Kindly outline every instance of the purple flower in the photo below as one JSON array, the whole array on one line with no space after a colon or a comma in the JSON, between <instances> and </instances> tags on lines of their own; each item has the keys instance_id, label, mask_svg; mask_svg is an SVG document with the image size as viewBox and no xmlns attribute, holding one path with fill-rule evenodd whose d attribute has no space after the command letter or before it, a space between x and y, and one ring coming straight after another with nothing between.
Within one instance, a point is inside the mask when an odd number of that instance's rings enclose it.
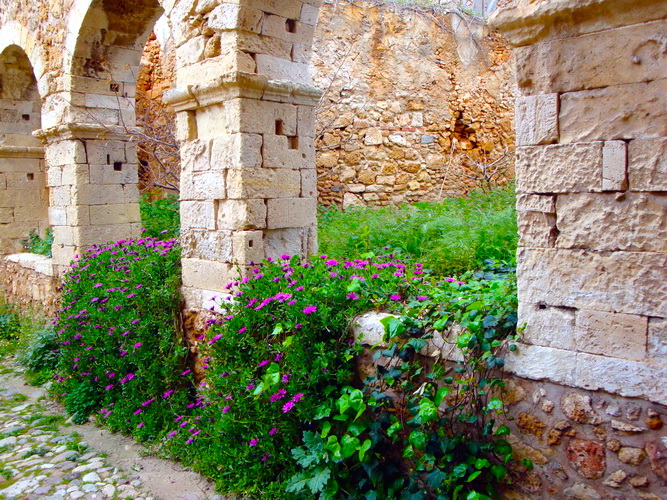
<instances>
[{"instance_id":1,"label":"purple flower","mask_svg":"<svg viewBox=\"0 0 667 500\"><path fill-rule=\"evenodd\" d=\"M299 401L303 398L304 394L302 393L297 393L292 399L293 402L297 402Z\"/></svg>"},{"instance_id":2,"label":"purple flower","mask_svg":"<svg viewBox=\"0 0 667 500\"><path fill-rule=\"evenodd\" d=\"M268 364L269 364L270 361L268 360L264 360L260 362L258 366L261 368L262 367Z\"/></svg>"},{"instance_id":3,"label":"purple flower","mask_svg":"<svg viewBox=\"0 0 667 500\"><path fill-rule=\"evenodd\" d=\"M109 385L105 387L105 391L107 391L113 388L115 386L112 384L110 385Z\"/></svg>"},{"instance_id":4,"label":"purple flower","mask_svg":"<svg viewBox=\"0 0 667 500\"><path fill-rule=\"evenodd\" d=\"M334 259L329 259L331 260L326 260L325 263L328 267L332 267L338 265L338 261L337 261Z\"/></svg>"},{"instance_id":5,"label":"purple flower","mask_svg":"<svg viewBox=\"0 0 667 500\"><path fill-rule=\"evenodd\" d=\"M273 436L274 435L276 434L278 429L275 427L273 428L269 431L269 435Z\"/></svg>"},{"instance_id":6,"label":"purple flower","mask_svg":"<svg viewBox=\"0 0 667 500\"><path fill-rule=\"evenodd\" d=\"M426 300L430 297L426 296L417 296L416 299L421 301Z\"/></svg>"},{"instance_id":7,"label":"purple flower","mask_svg":"<svg viewBox=\"0 0 667 500\"><path fill-rule=\"evenodd\" d=\"M247 391L248 390L253 390L255 386L253 383L251 383L246 386Z\"/></svg>"},{"instance_id":8,"label":"purple flower","mask_svg":"<svg viewBox=\"0 0 667 500\"><path fill-rule=\"evenodd\" d=\"M307 306L307 307L303 309L303 311L306 315L310 315L311 314L317 310L317 306Z\"/></svg>"},{"instance_id":9,"label":"purple flower","mask_svg":"<svg viewBox=\"0 0 667 500\"><path fill-rule=\"evenodd\" d=\"M163 398L165 398L165 399L171 396L171 395L174 391L173 389L171 390L169 390L163 394Z\"/></svg>"},{"instance_id":10,"label":"purple flower","mask_svg":"<svg viewBox=\"0 0 667 500\"><path fill-rule=\"evenodd\" d=\"M222 413L226 413L230 410L230 406L226 406L222 409Z\"/></svg>"},{"instance_id":11,"label":"purple flower","mask_svg":"<svg viewBox=\"0 0 667 500\"><path fill-rule=\"evenodd\" d=\"M294 402L293 401L289 401L283 405L282 410L283 413L286 413L292 410L294 406Z\"/></svg>"},{"instance_id":12,"label":"purple flower","mask_svg":"<svg viewBox=\"0 0 667 500\"><path fill-rule=\"evenodd\" d=\"M355 300L359 299L359 295L353 292L350 292L347 296L347 298L351 300Z\"/></svg>"},{"instance_id":13,"label":"purple flower","mask_svg":"<svg viewBox=\"0 0 667 500\"><path fill-rule=\"evenodd\" d=\"M286 390L284 389L280 389L277 393L273 394L270 398L270 401L273 402L277 401L285 397L286 393Z\"/></svg>"},{"instance_id":14,"label":"purple flower","mask_svg":"<svg viewBox=\"0 0 667 500\"><path fill-rule=\"evenodd\" d=\"M393 301L397 301L401 300L401 296L398 294L392 294L390 297L391 300Z\"/></svg>"},{"instance_id":15,"label":"purple flower","mask_svg":"<svg viewBox=\"0 0 667 500\"><path fill-rule=\"evenodd\" d=\"M145 425L144 422L142 422L138 424L137 427L137 428L141 428Z\"/></svg>"},{"instance_id":16,"label":"purple flower","mask_svg":"<svg viewBox=\"0 0 667 500\"><path fill-rule=\"evenodd\" d=\"M259 439L251 439L249 442L249 447L253 447L257 445L259 441Z\"/></svg>"},{"instance_id":17,"label":"purple flower","mask_svg":"<svg viewBox=\"0 0 667 500\"><path fill-rule=\"evenodd\" d=\"M137 343L133 345L133 348L137 349L138 348L142 346L142 343Z\"/></svg>"},{"instance_id":18,"label":"purple flower","mask_svg":"<svg viewBox=\"0 0 667 500\"><path fill-rule=\"evenodd\" d=\"M284 374L281 379L283 383L288 383L291 376L290 374Z\"/></svg>"}]
</instances>

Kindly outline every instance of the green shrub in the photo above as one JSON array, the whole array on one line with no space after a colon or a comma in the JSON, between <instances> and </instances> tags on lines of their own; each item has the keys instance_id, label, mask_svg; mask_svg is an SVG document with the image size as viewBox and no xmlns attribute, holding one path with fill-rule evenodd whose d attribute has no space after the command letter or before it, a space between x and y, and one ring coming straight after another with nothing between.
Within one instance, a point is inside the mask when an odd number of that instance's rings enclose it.
<instances>
[{"instance_id":1,"label":"green shrub","mask_svg":"<svg viewBox=\"0 0 667 500\"><path fill-rule=\"evenodd\" d=\"M61 356L58 363L59 389L67 410L79 421L85 421L94 410L99 412L111 429L131 432L141 438L157 437L172 416L171 405L179 406L189 399L190 378L179 376L187 367L187 351L179 327L180 252L174 240L165 242L150 237L137 240L121 241L102 248L93 248L71 267L64 280L62 302L64 306L59 313L57 329L59 337ZM172 397L161 397L170 389L174 391Z\"/></svg>"},{"instance_id":2,"label":"green shrub","mask_svg":"<svg viewBox=\"0 0 667 500\"><path fill-rule=\"evenodd\" d=\"M474 192L465 197L449 198L439 202L426 202L398 207L363 208L351 208L344 212L334 208L323 210L319 218L319 238L321 250L337 258L363 251L379 251L384 247L389 247L421 262L436 273L444 275L479 269L487 259L510 262L514 260L518 241L514 188L509 187L495 189L488 193Z\"/></svg>"},{"instance_id":3,"label":"green shrub","mask_svg":"<svg viewBox=\"0 0 667 500\"><path fill-rule=\"evenodd\" d=\"M21 328L20 316L14 306L3 299L0 299L0 340L7 341L15 341L18 339Z\"/></svg>"},{"instance_id":4,"label":"green shrub","mask_svg":"<svg viewBox=\"0 0 667 500\"><path fill-rule=\"evenodd\" d=\"M179 201L177 196L169 196L165 198L151 200L147 194L143 194L140 200L140 207L142 223L144 230L143 236L164 240L178 237L180 229Z\"/></svg>"},{"instance_id":5,"label":"green shrub","mask_svg":"<svg viewBox=\"0 0 667 500\"><path fill-rule=\"evenodd\" d=\"M52 228L46 228L44 239L40 237L36 230L31 230L28 239L23 241L23 246L28 252L43 255L48 257L52 257L52 248L54 236Z\"/></svg>"}]
</instances>

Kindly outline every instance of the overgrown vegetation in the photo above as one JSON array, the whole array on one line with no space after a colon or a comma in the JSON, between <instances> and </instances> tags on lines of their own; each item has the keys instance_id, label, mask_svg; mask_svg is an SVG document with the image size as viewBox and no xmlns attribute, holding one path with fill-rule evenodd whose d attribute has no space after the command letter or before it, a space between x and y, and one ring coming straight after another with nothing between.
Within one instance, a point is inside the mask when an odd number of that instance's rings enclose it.
<instances>
[{"instance_id":1,"label":"overgrown vegetation","mask_svg":"<svg viewBox=\"0 0 667 500\"><path fill-rule=\"evenodd\" d=\"M46 229L44 238L41 237L36 230L31 230L27 239L22 242L24 248L28 252L43 255L47 257L52 257L52 248L54 236L53 231L50 227Z\"/></svg>"},{"instance_id":2,"label":"overgrown vegetation","mask_svg":"<svg viewBox=\"0 0 667 500\"><path fill-rule=\"evenodd\" d=\"M179 237L180 229L179 201L177 196L168 196L165 198L152 199L148 194L142 194L140 201L140 207L142 224L145 229L143 236L165 240Z\"/></svg>"},{"instance_id":3,"label":"overgrown vegetation","mask_svg":"<svg viewBox=\"0 0 667 500\"><path fill-rule=\"evenodd\" d=\"M513 186L495 189L488 193L474 192L465 197L448 198L440 202L426 202L396 207L366 208L351 208L344 212L334 208L323 210L319 218L319 239L321 251L337 258L365 251L381 252L384 246L421 262L436 273L445 275L479 269L486 260L514 262L518 237L515 208L515 196Z\"/></svg>"}]
</instances>

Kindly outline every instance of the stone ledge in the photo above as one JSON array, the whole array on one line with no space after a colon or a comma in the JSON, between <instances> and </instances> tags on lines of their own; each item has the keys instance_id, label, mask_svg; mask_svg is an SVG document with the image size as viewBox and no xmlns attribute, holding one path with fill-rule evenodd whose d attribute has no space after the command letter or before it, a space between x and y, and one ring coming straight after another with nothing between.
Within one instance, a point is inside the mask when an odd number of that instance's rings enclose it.
<instances>
[{"instance_id":1,"label":"stone ledge","mask_svg":"<svg viewBox=\"0 0 667 500\"><path fill-rule=\"evenodd\" d=\"M5 256L6 261L17 263L21 268L30 269L46 276L54 276L53 263L53 259L42 255L31 253L21 253L17 254L12 254Z\"/></svg>"}]
</instances>

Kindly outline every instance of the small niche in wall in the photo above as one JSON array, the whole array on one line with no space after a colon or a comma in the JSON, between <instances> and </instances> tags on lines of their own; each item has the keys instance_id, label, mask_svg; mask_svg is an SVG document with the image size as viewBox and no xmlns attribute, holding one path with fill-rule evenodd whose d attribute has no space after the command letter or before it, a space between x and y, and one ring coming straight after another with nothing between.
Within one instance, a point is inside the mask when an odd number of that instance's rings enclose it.
<instances>
[{"instance_id":1,"label":"small niche in wall","mask_svg":"<svg viewBox=\"0 0 667 500\"><path fill-rule=\"evenodd\" d=\"M284 130L284 122L281 120L276 120L275 123L275 134L278 135L285 135Z\"/></svg>"},{"instance_id":2,"label":"small niche in wall","mask_svg":"<svg viewBox=\"0 0 667 500\"><path fill-rule=\"evenodd\" d=\"M118 161L117 161L113 163L113 170L118 172L122 171L123 165L123 163Z\"/></svg>"},{"instance_id":3,"label":"small niche in wall","mask_svg":"<svg viewBox=\"0 0 667 500\"><path fill-rule=\"evenodd\" d=\"M30 121L30 115L28 114L23 114L22 117L23 120L26 121Z\"/></svg>"},{"instance_id":4,"label":"small niche in wall","mask_svg":"<svg viewBox=\"0 0 667 500\"><path fill-rule=\"evenodd\" d=\"M248 241L248 247L251 248L253 247L254 243L255 242L251 239L249 240Z\"/></svg>"},{"instance_id":5,"label":"small niche in wall","mask_svg":"<svg viewBox=\"0 0 667 500\"><path fill-rule=\"evenodd\" d=\"M288 138L288 145L289 149L295 150L299 149L299 144L298 137L296 136L291 136L289 137Z\"/></svg>"},{"instance_id":6,"label":"small niche in wall","mask_svg":"<svg viewBox=\"0 0 667 500\"><path fill-rule=\"evenodd\" d=\"M119 88L120 88L118 83L110 83L110 85L109 87L111 92L119 92Z\"/></svg>"},{"instance_id":7,"label":"small niche in wall","mask_svg":"<svg viewBox=\"0 0 667 500\"><path fill-rule=\"evenodd\" d=\"M35 173L28 173L26 176L28 181L33 181L35 177L34 174Z\"/></svg>"},{"instance_id":8,"label":"small niche in wall","mask_svg":"<svg viewBox=\"0 0 667 500\"><path fill-rule=\"evenodd\" d=\"M297 21L292 19L287 19L285 25L286 31L290 33L296 33L297 31Z\"/></svg>"}]
</instances>

